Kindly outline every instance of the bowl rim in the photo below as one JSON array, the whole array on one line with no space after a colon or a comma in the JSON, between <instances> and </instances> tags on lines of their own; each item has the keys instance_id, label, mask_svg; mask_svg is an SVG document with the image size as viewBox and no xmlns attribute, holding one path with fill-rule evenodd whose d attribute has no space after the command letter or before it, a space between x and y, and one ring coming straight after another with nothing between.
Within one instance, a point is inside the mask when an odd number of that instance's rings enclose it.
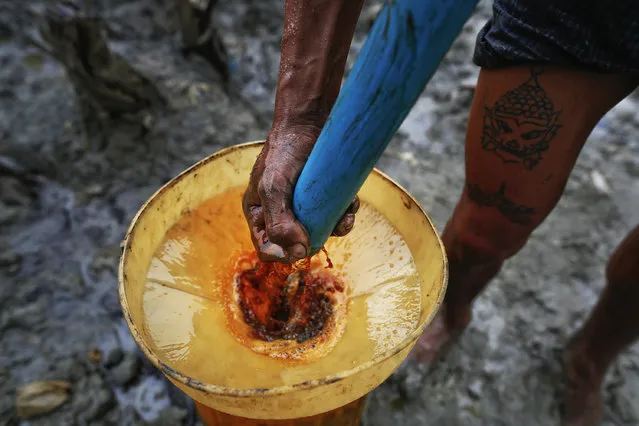
<instances>
[{"instance_id":1,"label":"bowl rim","mask_svg":"<svg viewBox=\"0 0 639 426\"><path fill-rule=\"evenodd\" d=\"M417 340L439 311L448 286L448 262L441 238L431 219L423 208L408 191L386 174L375 168L371 171L401 191L423 215L434 232L437 244L442 254L442 287L438 298L433 309L428 317L396 346L357 366L330 376L306 381L290 385L283 385L270 388L246 388L240 389L204 383L176 370L161 360L146 344L137 326L133 323L125 290L127 280L125 269L129 256L132 240L135 235L138 220L164 192L195 171L212 161L238 150L257 147L264 144L263 140L238 144L224 148L206 157L187 168L157 190L147 199L134 216L121 244L121 253L118 271L118 293L121 306L127 325L132 336L147 358L168 377L188 387L218 396L237 397L275 396L323 386L337 382L371 368L396 355Z\"/></svg>"}]
</instances>

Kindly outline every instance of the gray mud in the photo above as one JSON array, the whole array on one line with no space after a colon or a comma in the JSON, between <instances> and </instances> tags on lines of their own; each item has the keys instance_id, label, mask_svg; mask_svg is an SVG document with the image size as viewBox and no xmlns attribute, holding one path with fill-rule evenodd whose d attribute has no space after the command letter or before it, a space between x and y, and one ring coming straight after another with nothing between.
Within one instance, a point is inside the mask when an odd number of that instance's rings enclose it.
<instances>
[{"instance_id":1,"label":"gray mud","mask_svg":"<svg viewBox=\"0 0 639 426\"><path fill-rule=\"evenodd\" d=\"M172 105L166 110L153 112L156 124L145 136L134 123L111 122L104 147L97 151L82 130L75 96L63 69L24 41L44 2L0 0L0 349L0 425L187 425L196 423L192 405L143 359L125 328L117 297L116 269L120 242L137 208L159 186L202 157L227 146L265 137L270 119L278 67L283 1L223 0L216 18L235 61L233 92L226 95L210 65L196 57L185 58L180 54L176 19L169 0L131 0L93 1L107 16L112 47L153 80ZM427 375L409 362L371 395L363 422L366 426L399 425L557 425L561 406L561 348L591 308L601 290L606 259L625 233L639 221L639 115L636 95L616 107L595 129L576 166L560 204L517 257L511 260L476 305L474 322L444 361ZM488 16L490 2L482 2L378 165L402 184L428 209L441 231L463 185L463 141L472 92L467 86L479 72L470 61L476 32ZM639 425L639 350L633 347L616 362L605 385L606 425ZM14 409L16 387L31 381L68 380L74 385L70 401L52 413L21 424ZM362 44L376 2L369 2L351 52L355 55ZM90 361L89 352L100 349L102 362Z\"/></svg>"}]
</instances>

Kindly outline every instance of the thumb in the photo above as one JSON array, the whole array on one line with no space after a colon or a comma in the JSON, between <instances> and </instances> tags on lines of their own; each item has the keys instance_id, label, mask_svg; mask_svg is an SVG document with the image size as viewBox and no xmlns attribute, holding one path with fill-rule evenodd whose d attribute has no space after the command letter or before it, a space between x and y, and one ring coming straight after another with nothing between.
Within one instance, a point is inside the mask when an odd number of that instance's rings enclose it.
<instances>
[{"instance_id":1,"label":"thumb","mask_svg":"<svg viewBox=\"0 0 639 426\"><path fill-rule=\"evenodd\" d=\"M262 177L258 189L262 204L266 232L269 242L277 245L283 249L286 260L293 262L307 257L309 250L309 237L303 226L296 219L292 211L292 199L294 186L293 179L277 169L266 169Z\"/></svg>"}]
</instances>

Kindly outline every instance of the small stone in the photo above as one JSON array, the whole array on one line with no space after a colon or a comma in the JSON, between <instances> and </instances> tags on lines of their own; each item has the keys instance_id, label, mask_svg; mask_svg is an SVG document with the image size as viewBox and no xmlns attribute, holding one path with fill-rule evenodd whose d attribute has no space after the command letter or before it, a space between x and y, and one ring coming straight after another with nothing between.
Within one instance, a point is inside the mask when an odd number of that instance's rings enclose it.
<instances>
[{"instance_id":1,"label":"small stone","mask_svg":"<svg viewBox=\"0 0 639 426\"><path fill-rule=\"evenodd\" d=\"M155 118L153 115L149 114L144 114L143 117L142 121L142 125L147 129L152 129L155 123Z\"/></svg>"},{"instance_id":2,"label":"small stone","mask_svg":"<svg viewBox=\"0 0 639 426\"><path fill-rule=\"evenodd\" d=\"M67 401L69 397L69 391L72 387L71 383L64 381L43 381L30 383L18 389L16 400L16 407L19 417L23 419L27 419L48 413L55 410Z\"/></svg>"},{"instance_id":3,"label":"small stone","mask_svg":"<svg viewBox=\"0 0 639 426\"><path fill-rule=\"evenodd\" d=\"M120 363L123 359L124 355L123 351L119 348L115 348L111 350L110 350L106 356L104 361L104 365L106 368L110 368Z\"/></svg>"},{"instance_id":4,"label":"small stone","mask_svg":"<svg viewBox=\"0 0 639 426\"><path fill-rule=\"evenodd\" d=\"M104 193L105 188L103 185L99 184L91 184L84 189L84 191L87 195L94 196L99 195Z\"/></svg>"},{"instance_id":5,"label":"small stone","mask_svg":"<svg viewBox=\"0 0 639 426\"><path fill-rule=\"evenodd\" d=\"M476 76L471 76L466 78L459 83L459 88L462 90L475 90L477 83L478 77Z\"/></svg>"},{"instance_id":6,"label":"small stone","mask_svg":"<svg viewBox=\"0 0 639 426\"><path fill-rule=\"evenodd\" d=\"M609 194L611 191L610 187L605 178L599 171L595 170L591 173L591 179L593 184L598 191L605 194Z\"/></svg>"},{"instance_id":7,"label":"small stone","mask_svg":"<svg viewBox=\"0 0 639 426\"><path fill-rule=\"evenodd\" d=\"M121 362L110 370L111 377L115 383L119 386L124 387L133 381L137 376L139 372L140 366L138 358L134 355L128 353Z\"/></svg>"}]
</instances>

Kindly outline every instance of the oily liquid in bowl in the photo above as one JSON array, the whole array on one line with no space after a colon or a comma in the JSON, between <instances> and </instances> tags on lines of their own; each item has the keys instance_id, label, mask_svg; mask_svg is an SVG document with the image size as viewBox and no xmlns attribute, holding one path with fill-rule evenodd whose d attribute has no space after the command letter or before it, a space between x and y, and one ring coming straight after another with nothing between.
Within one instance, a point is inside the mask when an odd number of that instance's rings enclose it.
<instances>
[{"instance_id":1,"label":"oily liquid in bowl","mask_svg":"<svg viewBox=\"0 0 639 426\"><path fill-rule=\"evenodd\" d=\"M231 297L235 262L239 255L253 250L249 234L241 208L241 197L245 187L236 187L210 199L182 217L167 233L151 262L143 295L143 305L146 331L151 338L151 350L167 365L194 379L207 384L238 389L270 388L334 376L372 359L397 345L417 327L421 311L421 282L408 246L391 223L365 201L357 214L355 227L347 237L329 239L326 248L335 267L331 271L343 281L348 302L343 334L323 356L310 359L279 359L254 352L237 337L237 330L229 303L234 303ZM325 262L324 256L319 254L320 261Z\"/></svg>"}]
</instances>

